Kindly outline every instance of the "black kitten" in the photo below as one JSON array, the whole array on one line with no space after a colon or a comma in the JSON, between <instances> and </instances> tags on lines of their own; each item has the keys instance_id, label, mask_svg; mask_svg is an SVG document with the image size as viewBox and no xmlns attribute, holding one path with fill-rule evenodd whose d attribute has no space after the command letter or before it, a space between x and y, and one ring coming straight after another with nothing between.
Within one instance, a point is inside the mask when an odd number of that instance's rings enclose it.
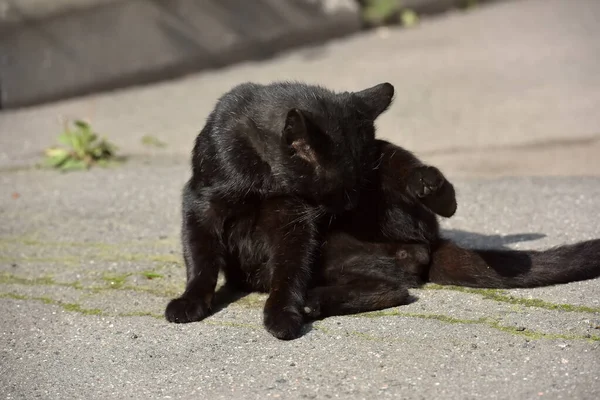
<instances>
[{"instance_id":1,"label":"black kitten","mask_svg":"<svg viewBox=\"0 0 600 400\"><path fill-rule=\"evenodd\" d=\"M280 339L291 339L299 336L303 321L302 310L314 260L319 248L319 222L325 213L335 214L351 209L357 204L359 186L377 155L374 151L374 120L390 105L394 92L392 84L384 83L359 92L335 93L324 88L297 83L280 83L265 85L247 83L236 87L220 99L196 140L192 155L192 176L183 189L183 206L182 243L187 272L187 286L182 296L169 302L165 314L168 321L184 323L201 320L209 314L219 270L224 270L227 282L243 288L270 292L264 311L264 323L269 332Z\"/></svg>"},{"instance_id":2,"label":"black kitten","mask_svg":"<svg viewBox=\"0 0 600 400\"><path fill-rule=\"evenodd\" d=\"M325 243L320 267L307 297L305 312L310 319L375 310L406 304L408 300L408 287L415 287L426 282L488 288L512 288L544 286L600 277L600 240L592 240L542 251L480 250L464 249L441 237L436 214L451 218L457 207L454 188L437 168L423 164L411 153L397 146L378 140L376 145L380 158L370 173L364 177L368 184L361 192L357 208L337 218Z\"/></svg>"}]
</instances>

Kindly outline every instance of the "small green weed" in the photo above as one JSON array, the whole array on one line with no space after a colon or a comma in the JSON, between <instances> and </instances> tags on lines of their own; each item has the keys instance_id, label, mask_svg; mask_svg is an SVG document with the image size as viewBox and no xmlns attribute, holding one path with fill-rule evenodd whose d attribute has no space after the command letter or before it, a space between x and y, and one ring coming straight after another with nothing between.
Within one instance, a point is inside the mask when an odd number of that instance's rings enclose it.
<instances>
[{"instance_id":1,"label":"small green weed","mask_svg":"<svg viewBox=\"0 0 600 400\"><path fill-rule=\"evenodd\" d=\"M365 0L361 2L363 8L362 13L364 22L369 26L377 26L400 23L406 27L412 27L419 23L419 17L415 11L407 8L404 8L401 0Z\"/></svg>"},{"instance_id":2,"label":"small green weed","mask_svg":"<svg viewBox=\"0 0 600 400\"><path fill-rule=\"evenodd\" d=\"M400 17L401 22L403 26L407 27L411 27L417 25L419 22L419 18L416 12L410 9L406 9L401 12Z\"/></svg>"},{"instance_id":3,"label":"small green weed","mask_svg":"<svg viewBox=\"0 0 600 400\"><path fill-rule=\"evenodd\" d=\"M365 0L363 8L363 18L368 25L375 26L382 25L390 22L400 13L402 6L401 0Z\"/></svg>"},{"instance_id":4,"label":"small green weed","mask_svg":"<svg viewBox=\"0 0 600 400\"><path fill-rule=\"evenodd\" d=\"M66 125L63 133L59 135L58 141L66 147L53 147L46 149L44 164L47 166L59 169L63 171L87 169L94 165L105 166L111 161L115 159L116 146L103 138L99 138L88 123L80 120L76 120L72 128Z\"/></svg>"}]
</instances>

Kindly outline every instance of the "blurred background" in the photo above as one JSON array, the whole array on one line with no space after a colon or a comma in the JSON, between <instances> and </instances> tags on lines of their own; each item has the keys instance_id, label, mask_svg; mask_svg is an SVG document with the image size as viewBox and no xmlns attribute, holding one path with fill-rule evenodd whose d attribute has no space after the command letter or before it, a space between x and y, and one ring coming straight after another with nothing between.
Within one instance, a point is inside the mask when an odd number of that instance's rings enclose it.
<instances>
[{"instance_id":1,"label":"blurred background","mask_svg":"<svg viewBox=\"0 0 600 400\"><path fill-rule=\"evenodd\" d=\"M407 148L452 176L557 175L597 175L600 165L600 1L589 0L173 0L0 0L0 167L17 168L34 165L43 150L54 143L68 121L82 119L120 148L120 154L132 160L151 156L166 162L187 162L193 140L218 97L233 86L244 81L302 80L340 90L356 90L385 81L393 83L397 93L394 105L379 121L379 135Z\"/></svg>"}]
</instances>

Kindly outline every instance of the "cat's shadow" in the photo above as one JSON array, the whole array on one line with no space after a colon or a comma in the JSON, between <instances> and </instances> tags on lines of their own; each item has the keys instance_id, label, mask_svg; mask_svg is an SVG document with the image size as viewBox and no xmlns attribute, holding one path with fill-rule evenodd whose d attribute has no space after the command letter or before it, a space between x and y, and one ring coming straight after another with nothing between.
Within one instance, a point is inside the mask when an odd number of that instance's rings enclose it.
<instances>
[{"instance_id":1,"label":"cat's shadow","mask_svg":"<svg viewBox=\"0 0 600 400\"><path fill-rule=\"evenodd\" d=\"M226 308L231 304L236 302L241 299L249 295L251 293L240 291L230 285L224 284L216 290L215 294L213 298L212 307L213 315L221 311Z\"/></svg>"},{"instance_id":2,"label":"cat's shadow","mask_svg":"<svg viewBox=\"0 0 600 400\"><path fill-rule=\"evenodd\" d=\"M216 290L213 300L212 307L213 315L223 310L232 304L238 301L251 294L252 293L246 292L241 291L229 285L225 284L220 287ZM305 324L304 324L301 336L303 336L314 328L312 325L314 321L311 321Z\"/></svg>"},{"instance_id":3,"label":"cat's shadow","mask_svg":"<svg viewBox=\"0 0 600 400\"><path fill-rule=\"evenodd\" d=\"M441 231L442 237L452 240L460 246L468 249L472 249L476 248L481 249L493 249L506 250L511 249L506 245L542 239L548 236L542 233L524 233L504 235L491 235L452 229L445 229Z\"/></svg>"}]
</instances>

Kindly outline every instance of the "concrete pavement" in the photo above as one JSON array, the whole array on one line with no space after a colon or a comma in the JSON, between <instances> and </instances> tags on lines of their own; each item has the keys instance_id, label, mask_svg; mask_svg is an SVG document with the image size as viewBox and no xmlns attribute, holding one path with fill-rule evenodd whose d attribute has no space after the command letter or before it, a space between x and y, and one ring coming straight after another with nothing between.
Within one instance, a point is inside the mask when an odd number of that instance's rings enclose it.
<instances>
[{"instance_id":1,"label":"concrete pavement","mask_svg":"<svg viewBox=\"0 0 600 400\"><path fill-rule=\"evenodd\" d=\"M263 295L252 294L235 302L203 322L185 325L168 324L161 318L166 302L183 289L184 273L178 243L178 193L188 171L185 166L152 167L132 164L118 170L98 170L61 176L47 171L2 173L0 177L5 193L0 199L1 234L0 286L2 371L0 383L9 399L122 398L242 398L324 398L369 399L379 397L406 398L507 398L594 399L600 394L600 281L595 280L539 289L502 291L466 290L432 287L411 291L417 300L409 305L367 315L330 318L313 324L302 338L292 342L277 341L261 327ZM469 246L538 248L600 236L597 220L600 194L600 178L523 178L519 179L457 181L460 208L457 216L444 224L447 235ZM14 192L21 194L17 200L7 194Z\"/></svg>"},{"instance_id":2,"label":"concrete pavement","mask_svg":"<svg viewBox=\"0 0 600 400\"><path fill-rule=\"evenodd\" d=\"M467 246L539 248L600 237L600 137L599 44L598 1L526 0L494 4L466 14L457 14L431 19L415 30L385 30L360 35L320 48L304 50L264 62L240 65L171 82L0 114L0 387L5 398L137 398L320 398L369 399L381 397L420 399L495 398L596 399L600 394L600 280L529 290L492 291L429 287L414 291L415 303L369 315L330 318L312 325L303 337L293 342L276 341L261 326L262 295L241 298L203 322L186 325L169 325L160 317L168 299L183 289L184 275L179 246L179 192L188 175L191 143L218 94L242 80L305 79L339 89L359 88L384 80L396 84L397 102L379 123L380 133L438 165L457 186L459 212L443 224L446 234ZM115 141L130 161L114 168L67 174L30 168L43 148L52 144L60 128L57 117L90 117L95 128ZM143 135L152 135L168 143L166 148L149 148L140 142Z\"/></svg>"}]
</instances>

